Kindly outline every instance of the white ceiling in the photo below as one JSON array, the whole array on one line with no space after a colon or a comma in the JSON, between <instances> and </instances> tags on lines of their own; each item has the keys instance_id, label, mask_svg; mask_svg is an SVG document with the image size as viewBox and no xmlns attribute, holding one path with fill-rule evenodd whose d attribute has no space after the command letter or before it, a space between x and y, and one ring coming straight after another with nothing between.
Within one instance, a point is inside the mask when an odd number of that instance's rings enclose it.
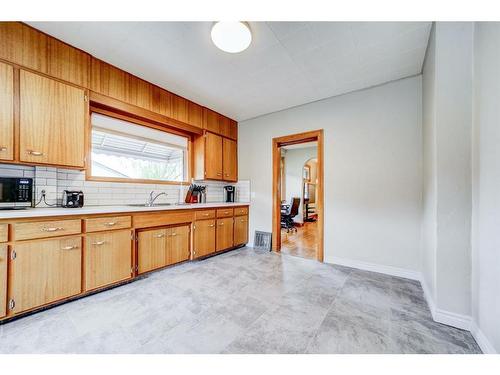
<instances>
[{"instance_id":1,"label":"white ceiling","mask_svg":"<svg viewBox=\"0 0 500 375\"><path fill-rule=\"evenodd\" d=\"M249 22L254 37L251 46L244 52L237 54L228 54L217 49L210 40L211 22L28 22L33 26L70 44L80 48L103 60L198 103L218 111L239 121L276 111L421 73L431 22Z\"/></svg>"}]
</instances>

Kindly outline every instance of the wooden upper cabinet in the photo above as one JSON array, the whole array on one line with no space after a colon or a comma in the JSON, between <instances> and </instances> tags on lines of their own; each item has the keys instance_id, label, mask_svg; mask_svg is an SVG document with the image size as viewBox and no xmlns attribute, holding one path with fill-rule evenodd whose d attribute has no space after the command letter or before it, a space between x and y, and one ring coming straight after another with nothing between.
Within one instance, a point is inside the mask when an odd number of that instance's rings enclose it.
<instances>
[{"instance_id":1,"label":"wooden upper cabinet","mask_svg":"<svg viewBox=\"0 0 500 375\"><path fill-rule=\"evenodd\" d=\"M8 260L7 259L8 255L7 246L6 244L0 244L0 319L6 315L7 297L7 264Z\"/></svg>"},{"instance_id":2,"label":"wooden upper cabinet","mask_svg":"<svg viewBox=\"0 0 500 375\"><path fill-rule=\"evenodd\" d=\"M227 181L237 181L237 145L236 141L227 138L223 138L223 179Z\"/></svg>"},{"instance_id":3,"label":"wooden upper cabinet","mask_svg":"<svg viewBox=\"0 0 500 375\"><path fill-rule=\"evenodd\" d=\"M48 50L47 45L48 41L48 37L44 34L30 27L19 22L0 22L0 58L33 70L44 73L48 73Z\"/></svg>"},{"instance_id":4,"label":"wooden upper cabinet","mask_svg":"<svg viewBox=\"0 0 500 375\"><path fill-rule=\"evenodd\" d=\"M205 148L204 152L205 162L205 179L212 179L223 180L223 154L222 156L223 139L221 136L211 133L207 132L205 135Z\"/></svg>"},{"instance_id":5,"label":"wooden upper cabinet","mask_svg":"<svg viewBox=\"0 0 500 375\"><path fill-rule=\"evenodd\" d=\"M124 102L128 102L129 94L129 74L113 66L95 58L91 58L91 70L90 89L96 92Z\"/></svg>"},{"instance_id":6,"label":"wooden upper cabinet","mask_svg":"<svg viewBox=\"0 0 500 375\"><path fill-rule=\"evenodd\" d=\"M182 97L174 94L172 96L173 110L172 117L177 120L186 123L188 123L188 101Z\"/></svg>"},{"instance_id":7,"label":"wooden upper cabinet","mask_svg":"<svg viewBox=\"0 0 500 375\"><path fill-rule=\"evenodd\" d=\"M57 40L58 39L49 38L48 45L48 74L53 77L66 81L85 88L89 87L89 81L90 55L82 51Z\"/></svg>"},{"instance_id":8,"label":"wooden upper cabinet","mask_svg":"<svg viewBox=\"0 0 500 375\"><path fill-rule=\"evenodd\" d=\"M20 70L20 160L24 162L40 163L84 168L84 141L86 112L87 108L84 90L29 72Z\"/></svg>"},{"instance_id":9,"label":"wooden upper cabinet","mask_svg":"<svg viewBox=\"0 0 500 375\"><path fill-rule=\"evenodd\" d=\"M188 123L199 128L203 128L203 107L193 102L189 101L188 104Z\"/></svg>"},{"instance_id":10,"label":"wooden upper cabinet","mask_svg":"<svg viewBox=\"0 0 500 375\"><path fill-rule=\"evenodd\" d=\"M86 272L85 283L85 290L91 290L131 278L132 274L131 230L118 230L116 231L98 233L87 235L85 253Z\"/></svg>"},{"instance_id":11,"label":"wooden upper cabinet","mask_svg":"<svg viewBox=\"0 0 500 375\"><path fill-rule=\"evenodd\" d=\"M205 107L204 111L205 121L204 120L205 129L211 132L213 132L219 134L220 132L220 116L218 113L211 110Z\"/></svg>"},{"instance_id":12,"label":"wooden upper cabinet","mask_svg":"<svg viewBox=\"0 0 500 375\"><path fill-rule=\"evenodd\" d=\"M226 137L230 137L231 133L231 124L230 119L224 116L220 115L220 126L219 124L220 130L220 134Z\"/></svg>"},{"instance_id":13,"label":"wooden upper cabinet","mask_svg":"<svg viewBox=\"0 0 500 375\"><path fill-rule=\"evenodd\" d=\"M82 290L81 278L82 260L81 237L19 242L12 246L12 250L16 255L10 264L9 281L10 298L16 303L12 313L18 313L69 297L80 294Z\"/></svg>"},{"instance_id":14,"label":"wooden upper cabinet","mask_svg":"<svg viewBox=\"0 0 500 375\"><path fill-rule=\"evenodd\" d=\"M0 62L0 160L13 160L14 156L14 109L13 105L14 93L14 71L12 66Z\"/></svg>"},{"instance_id":15,"label":"wooden upper cabinet","mask_svg":"<svg viewBox=\"0 0 500 375\"><path fill-rule=\"evenodd\" d=\"M237 140L238 134L238 123L235 121L230 119L229 122L229 138L236 140Z\"/></svg>"}]
</instances>

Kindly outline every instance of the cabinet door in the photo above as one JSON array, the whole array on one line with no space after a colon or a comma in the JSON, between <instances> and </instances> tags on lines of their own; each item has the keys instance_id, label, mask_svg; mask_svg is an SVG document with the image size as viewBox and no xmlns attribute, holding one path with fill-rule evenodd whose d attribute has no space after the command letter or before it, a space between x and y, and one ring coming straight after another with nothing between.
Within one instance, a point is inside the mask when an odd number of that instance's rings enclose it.
<instances>
[{"instance_id":1,"label":"cabinet door","mask_svg":"<svg viewBox=\"0 0 500 375\"><path fill-rule=\"evenodd\" d=\"M248 217L246 216L238 216L234 218L234 244L237 245L246 244L248 241Z\"/></svg>"},{"instance_id":2,"label":"cabinet door","mask_svg":"<svg viewBox=\"0 0 500 375\"><path fill-rule=\"evenodd\" d=\"M212 132L216 133L220 133L220 115L217 113L209 109L205 109L205 129Z\"/></svg>"},{"instance_id":3,"label":"cabinet door","mask_svg":"<svg viewBox=\"0 0 500 375\"><path fill-rule=\"evenodd\" d=\"M163 228L163 229L140 231L138 237L138 273L141 274L167 265L167 239L168 229Z\"/></svg>"},{"instance_id":4,"label":"cabinet door","mask_svg":"<svg viewBox=\"0 0 500 375\"><path fill-rule=\"evenodd\" d=\"M230 137L231 133L231 121L230 119L226 117L221 115L220 118L220 134L226 137Z\"/></svg>"},{"instance_id":5,"label":"cabinet door","mask_svg":"<svg viewBox=\"0 0 500 375\"><path fill-rule=\"evenodd\" d=\"M207 132L205 136L205 178L210 179L215 179L222 180L223 176L222 153L223 141L222 137L212 133Z\"/></svg>"},{"instance_id":6,"label":"cabinet door","mask_svg":"<svg viewBox=\"0 0 500 375\"><path fill-rule=\"evenodd\" d=\"M41 240L24 243L16 243L11 250L15 252L15 259L11 260L9 279L10 297L16 303L13 312L17 313L34 308L81 293L81 272L82 260L81 237Z\"/></svg>"},{"instance_id":7,"label":"cabinet door","mask_svg":"<svg viewBox=\"0 0 500 375\"><path fill-rule=\"evenodd\" d=\"M193 246L193 257L197 258L205 256L215 252L216 236L215 220L203 220L199 221L196 221L194 225Z\"/></svg>"},{"instance_id":8,"label":"cabinet door","mask_svg":"<svg viewBox=\"0 0 500 375\"><path fill-rule=\"evenodd\" d=\"M131 230L121 230L109 232L87 235L86 239L85 260L86 267L85 278L85 289L90 290L128 279L132 276Z\"/></svg>"},{"instance_id":9,"label":"cabinet door","mask_svg":"<svg viewBox=\"0 0 500 375\"><path fill-rule=\"evenodd\" d=\"M203 128L203 107L197 104L192 102L188 102L188 123L199 128Z\"/></svg>"},{"instance_id":10,"label":"cabinet door","mask_svg":"<svg viewBox=\"0 0 500 375\"><path fill-rule=\"evenodd\" d=\"M185 225L168 229L167 234L168 241L167 242L167 265L178 263L190 259L189 236L189 226Z\"/></svg>"},{"instance_id":11,"label":"cabinet door","mask_svg":"<svg viewBox=\"0 0 500 375\"><path fill-rule=\"evenodd\" d=\"M237 181L237 142L232 140L225 138L223 140L223 175L224 173L223 179L229 181Z\"/></svg>"},{"instance_id":12,"label":"cabinet door","mask_svg":"<svg viewBox=\"0 0 500 375\"><path fill-rule=\"evenodd\" d=\"M21 70L20 77L20 161L80 167L84 167L84 142L86 110L84 90L67 85L54 80Z\"/></svg>"},{"instance_id":13,"label":"cabinet door","mask_svg":"<svg viewBox=\"0 0 500 375\"><path fill-rule=\"evenodd\" d=\"M223 250L229 248L233 246L233 218L231 217L229 218L217 219L216 242L216 250L218 251Z\"/></svg>"},{"instance_id":14,"label":"cabinet door","mask_svg":"<svg viewBox=\"0 0 500 375\"><path fill-rule=\"evenodd\" d=\"M4 63L0 63L0 159L5 160L13 160L14 154L13 155L14 143L14 122L13 101L14 97L13 88L14 81L13 74L13 67Z\"/></svg>"},{"instance_id":15,"label":"cabinet door","mask_svg":"<svg viewBox=\"0 0 500 375\"><path fill-rule=\"evenodd\" d=\"M7 244L0 244L0 319L6 315L7 295Z\"/></svg>"}]
</instances>

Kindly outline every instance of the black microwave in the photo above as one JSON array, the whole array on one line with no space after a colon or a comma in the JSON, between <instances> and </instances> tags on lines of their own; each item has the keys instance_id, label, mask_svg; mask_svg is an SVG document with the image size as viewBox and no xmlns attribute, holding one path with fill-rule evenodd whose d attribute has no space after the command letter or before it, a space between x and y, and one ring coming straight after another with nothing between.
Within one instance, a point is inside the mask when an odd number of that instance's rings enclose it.
<instances>
[{"instance_id":1,"label":"black microwave","mask_svg":"<svg viewBox=\"0 0 500 375\"><path fill-rule=\"evenodd\" d=\"M0 209L16 209L30 207L32 206L33 194L33 179L29 178L0 177Z\"/></svg>"}]
</instances>

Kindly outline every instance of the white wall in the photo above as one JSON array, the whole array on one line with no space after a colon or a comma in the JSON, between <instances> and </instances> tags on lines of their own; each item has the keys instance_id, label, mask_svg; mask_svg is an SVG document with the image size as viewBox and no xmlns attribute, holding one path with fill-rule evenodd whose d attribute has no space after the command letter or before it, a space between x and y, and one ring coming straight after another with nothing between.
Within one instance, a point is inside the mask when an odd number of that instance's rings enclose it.
<instances>
[{"instance_id":1,"label":"white wall","mask_svg":"<svg viewBox=\"0 0 500 375\"><path fill-rule=\"evenodd\" d=\"M336 258L341 258L414 270L420 270L420 239L422 168L421 118L421 76L398 81L373 88L323 100L242 122L239 129L239 155L250 155L239 159L239 178L251 180L250 237L256 229L271 232L272 222L272 138L315 129L324 129L325 141L324 167L325 171L325 262L334 263Z\"/></svg>"},{"instance_id":2,"label":"white wall","mask_svg":"<svg viewBox=\"0 0 500 375\"><path fill-rule=\"evenodd\" d=\"M474 62L475 66L475 83L473 156L474 160L473 187L473 281L472 285L473 309L473 317L477 328L476 337L484 351L500 353L500 192L500 71L500 23L476 23L475 38Z\"/></svg>"},{"instance_id":3,"label":"white wall","mask_svg":"<svg viewBox=\"0 0 500 375\"><path fill-rule=\"evenodd\" d=\"M425 282L432 300L430 304L446 315L451 314L461 316L465 325L471 314L471 240L470 234L471 218L471 149L472 115L472 68L473 22L439 22L434 25L423 73L423 143L424 147L423 232L423 257L422 268ZM438 318L442 323L449 321Z\"/></svg>"},{"instance_id":4,"label":"white wall","mask_svg":"<svg viewBox=\"0 0 500 375\"><path fill-rule=\"evenodd\" d=\"M304 165L309 159L317 157L317 147L309 147L305 148L300 148L285 150L285 169L286 199L289 203L294 196L300 198L299 214L294 218L294 222L303 223L303 169Z\"/></svg>"}]
</instances>

